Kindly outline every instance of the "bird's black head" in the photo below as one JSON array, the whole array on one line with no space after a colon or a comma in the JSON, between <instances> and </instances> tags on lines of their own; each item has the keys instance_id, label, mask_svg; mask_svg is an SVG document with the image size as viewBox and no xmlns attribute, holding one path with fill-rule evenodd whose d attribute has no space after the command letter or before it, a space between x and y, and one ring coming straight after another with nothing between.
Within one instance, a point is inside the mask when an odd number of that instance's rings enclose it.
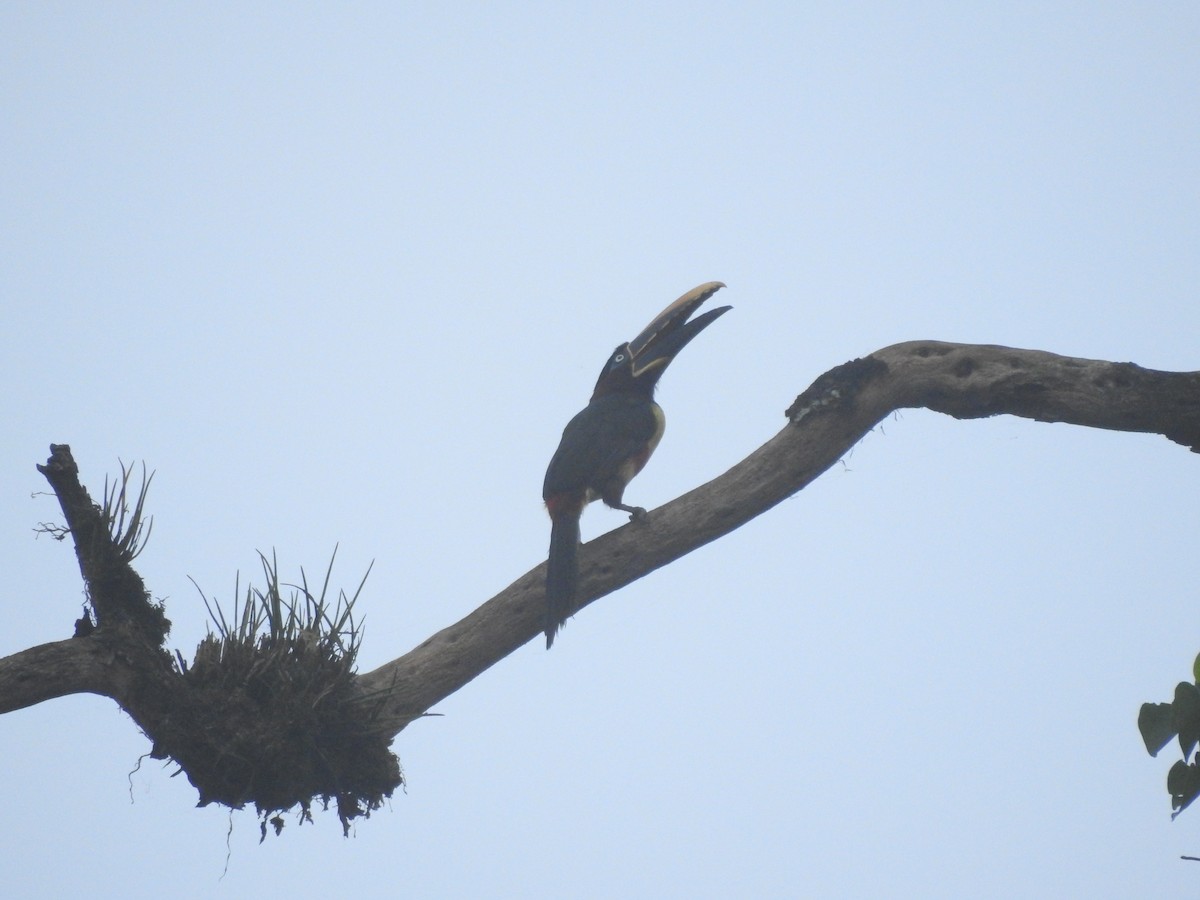
<instances>
[{"instance_id":1,"label":"bird's black head","mask_svg":"<svg viewBox=\"0 0 1200 900\"><path fill-rule=\"evenodd\" d=\"M633 340L618 346L605 364L596 383L593 399L608 393L635 392L652 395L657 382L671 361L702 330L731 308L727 306L714 309L688 322L688 317L704 302L725 285L720 282L709 282L691 290L668 306Z\"/></svg>"}]
</instances>

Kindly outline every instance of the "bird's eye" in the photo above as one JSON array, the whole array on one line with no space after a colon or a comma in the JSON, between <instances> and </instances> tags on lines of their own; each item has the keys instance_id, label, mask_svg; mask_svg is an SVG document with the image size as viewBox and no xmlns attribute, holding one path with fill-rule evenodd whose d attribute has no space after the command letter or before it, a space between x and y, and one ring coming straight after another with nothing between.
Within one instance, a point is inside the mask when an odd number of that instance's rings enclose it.
<instances>
[{"instance_id":1,"label":"bird's eye","mask_svg":"<svg viewBox=\"0 0 1200 900\"><path fill-rule=\"evenodd\" d=\"M613 361L616 363L620 363L625 361L625 354L621 353L617 353L614 357Z\"/></svg>"}]
</instances>

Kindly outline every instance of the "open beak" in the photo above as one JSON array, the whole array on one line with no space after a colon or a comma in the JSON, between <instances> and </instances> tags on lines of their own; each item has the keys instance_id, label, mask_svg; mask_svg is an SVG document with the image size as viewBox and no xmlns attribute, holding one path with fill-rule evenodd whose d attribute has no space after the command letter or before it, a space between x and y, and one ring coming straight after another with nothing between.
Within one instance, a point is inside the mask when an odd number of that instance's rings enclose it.
<instances>
[{"instance_id":1,"label":"open beak","mask_svg":"<svg viewBox=\"0 0 1200 900\"><path fill-rule=\"evenodd\" d=\"M726 306L713 309L690 321L689 317L702 304L725 285L715 281L703 284L686 293L668 306L635 338L629 344L632 359L633 375L637 377L656 367L664 369L680 350L705 328L732 307Z\"/></svg>"}]
</instances>

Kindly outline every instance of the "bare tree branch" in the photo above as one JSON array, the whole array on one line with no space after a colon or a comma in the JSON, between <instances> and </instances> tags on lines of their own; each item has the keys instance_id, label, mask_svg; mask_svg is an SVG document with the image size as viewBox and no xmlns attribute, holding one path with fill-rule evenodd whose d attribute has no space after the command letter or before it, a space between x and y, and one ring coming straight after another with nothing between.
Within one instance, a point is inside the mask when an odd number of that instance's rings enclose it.
<instances>
[{"instance_id":1,"label":"bare tree branch","mask_svg":"<svg viewBox=\"0 0 1200 900\"><path fill-rule=\"evenodd\" d=\"M844 455L880 421L899 409L926 408L963 419L1009 414L1046 422L1062 422L1113 430L1161 434L1195 452L1200 451L1200 372L1174 373L1144 369L1132 364L1071 358L1040 351L926 341L897 344L824 373L786 412L791 423L753 454L716 479L653 511L646 522L630 523L587 544L581 551L580 608L729 532L801 490ZM398 730L541 632L544 564L532 570L463 619L437 633L405 655L359 678L362 689L385 697L382 726Z\"/></svg>"},{"instance_id":2,"label":"bare tree branch","mask_svg":"<svg viewBox=\"0 0 1200 900\"><path fill-rule=\"evenodd\" d=\"M120 535L112 535L104 510L96 504L78 478L78 469L68 445L51 445L50 459L38 468L55 491L73 540L95 627L86 616L77 622L75 638L44 644L0 659L0 712L7 712L73 693L92 693L112 698L148 733L172 710L177 676L168 652L161 646L170 625L160 605L152 604L142 579L130 565L132 556L120 552Z\"/></svg>"},{"instance_id":3,"label":"bare tree branch","mask_svg":"<svg viewBox=\"0 0 1200 900\"><path fill-rule=\"evenodd\" d=\"M111 697L124 705L143 673L134 668L105 641L68 639L36 646L0 659L0 713L6 713L70 694L91 693Z\"/></svg>"},{"instance_id":4,"label":"bare tree branch","mask_svg":"<svg viewBox=\"0 0 1200 900\"><path fill-rule=\"evenodd\" d=\"M136 553L131 555L121 550L128 536L110 533L111 523L104 510L96 504L78 478L78 468L67 445L51 445L51 455L46 464L37 466L54 490L74 541L77 558L97 625L128 623L143 630L149 640L160 644L171 627L161 607L148 602L149 594L140 576L130 564ZM141 501L139 497L134 517L135 539L141 518ZM125 492L122 486L118 503L121 509L111 509L124 521L123 511ZM143 491L149 482L143 478ZM112 501L106 495L106 506Z\"/></svg>"},{"instance_id":5,"label":"bare tree branch","mask_svg":"<svg viewBox=\"0 0 1200 900\"><path fill-rule=\"evenodd\" d=\"M894 345L823 374L786 411L790 424L759 449L719 477L652 512L648 521L628 524L589 543L581 550L581 607L735 529L803 488L838 460L881 420L900 408L926 408L964 419L1002 414L1116 430L1161 434L1194 451L1200 451L1200 373L1158 372L1131 364L1069 358L1039 351L921 341ZM149 734L170 718L181 696L178 677L160 643L168 622L148 601L144 584L117 550L100 510L82 486L68 448L59 445L42 471L55 489L66 517L100 628L93 634L37 647L0 660L0 713L70 693L91 692L115 698ZM407 654L358 678L357 686L377 714L376 727L391 735L541 632L544 565L539 565L459 622L436 633Z\"/></svg>"}]
</instances>

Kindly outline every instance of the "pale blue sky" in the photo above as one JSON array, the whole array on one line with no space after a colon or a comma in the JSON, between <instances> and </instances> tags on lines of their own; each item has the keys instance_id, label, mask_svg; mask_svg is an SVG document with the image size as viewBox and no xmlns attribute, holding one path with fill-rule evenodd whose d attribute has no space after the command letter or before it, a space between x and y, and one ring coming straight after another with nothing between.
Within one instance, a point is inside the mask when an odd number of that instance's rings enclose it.
<instances>
[{"instance_id":1,"label":"pale blue sky","mask_svg":"<svg viewBox=\"0 0 1200 900\"><path fill-rule=\"evenodd\" d=\"M94 492L122 458L153 467L154 535L138 566L175 624L171 644L190 654L206 625L190 576L222 600L272 547L289 573L319 570L338 541L341 583L352 586L375 559L364 597L364 669L398 656L544 559L549 527L539 500L543 468L609 352L682 291L717 278L734 309L688 348L661 383L667 435L626 498L650 508L721 472L780 429L789 401L825 369L893 342L921 338L1005 344L1180 370L1200 368L1200 10L1193 4L609 4L587 13L558 4L10 4L0 5L0 368L7 436L0 447L0 562L10 575L2 654L67 635L83 599L72 550L32 532L58 512L35 468L52 441L70 443ZM1188 894L1200 878L1200 810L1169 822L1164 761L1147 758L1134 725L1140 702L1168 698L1200 647L1194 562L1200 459L1163 439L1001 419L964 423L914 411L892 418L808 490L736 533L596 604L570 622L550 654L536 640L451 698L395 741L409 789L345 840L331 814L260 846L252 814L235 814L225 877L227 817L155 763L127 776L149 744L109 700L77 696L0 718L5 879L18 896L303 896L317 888L355 896L1131 897ZM623 516L594 508L583 519L586 538L623 524Z\"/></svg>"}]
</instances>

